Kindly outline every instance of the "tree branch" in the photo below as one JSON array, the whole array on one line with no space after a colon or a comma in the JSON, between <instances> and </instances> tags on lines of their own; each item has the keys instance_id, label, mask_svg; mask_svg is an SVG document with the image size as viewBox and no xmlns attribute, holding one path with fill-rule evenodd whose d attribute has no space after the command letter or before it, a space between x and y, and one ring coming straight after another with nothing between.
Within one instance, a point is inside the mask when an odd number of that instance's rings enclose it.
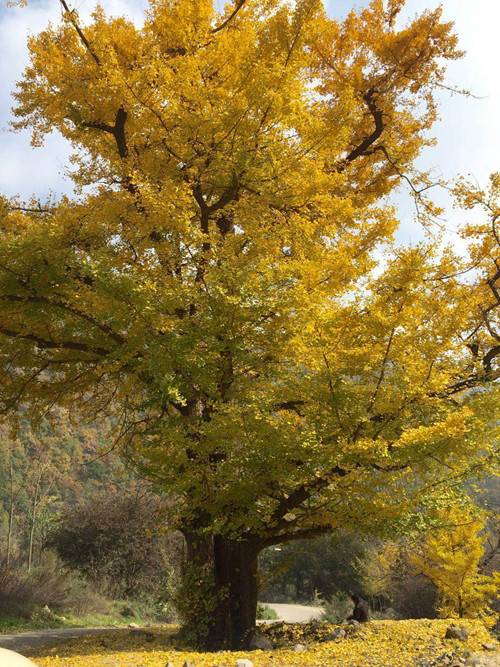
<instances>
[{"instance_id":1,"label":"tree branch","mask_svg":"<svg viewBox=\"0 0 500 667\"><path fill-rule=\"evenodd\" d=\"M227 27L231 21L235 18L246 2L246 0L238 0L234 9L232 13L218 26L212 30L212 34L215 34Z\"/></svg>"},{"instance_id":2,"label":"tree branch","mask_svg":"<svg viewBox=\"0 0 500 667\"><path fill-rule=\"evenodd\" d=\"M332 525L324 525L315 527L307 528L290 533L285 533L270 537L263 540L263 548L271 546L301 539L308 539L320 536L332 532Z\"/></svg>"},{"instance_id":3,"label":"tree branch","mask_svg":"<svg viewBox=\"0 0 500 667\"><path fill-rule=\"evenodd\" d=\"M484 369L485 369L486 373L490 373L492 370L492 363L495 358L500 355L500 345L496 345L487 352L482 361Z\"/></svg>"},{"instance_id":4,"label":"tree branch","mask_svg":"<svg viewBox=\"0 0 500 667\"><path fill-rule=\"evenodd\" d=\"M271 522L280 522L286 514L299 506L308 499L316 492L326 487L334 476L343 477L349 474L349 471L338 466L334 466L328 473L322 476L302 485L296 489L287 497L282 499L274 511L271 517Z\"/></svg>"},{"instance_id":5,"label":"tree branch","mask_svg":"<svg viewBox=\"0 0 500 667\"><path fill-rule=\"evenodd\" d=\"M290 400L283 402L279 403L274 406L274 409L278 410L282 410L295 412L298 416L302 417L304 416L299 407L306 405L306 401L302 400Z\"/></svg>"},{"instance_id":6,"label":"tree branch","mask_svg":"<svg viewBox=\"0 0 500 667\"><path fill-rule=\"evenodd\" d=\"M39 348L44 349L74 350L96 355L101 357L105 357L109 355L110 351L101 347L95 347L76 341L60 341L58 342L47 339L35 334L24 333L0 326L0 333L10 338L27 340L35 343Z\"/></svg>"},{"instance_id":7,"label":"tree branch","mask_svg":"<svg viewBox=\"0 0 500 667\"><path fill-rule=\"evenodd\" d=\"M10 211L19 211L28 213L41 214L48 214L54 211L52 208L42 208L40 205L38 208L23 206L10 206L10 205L6 208Z\"/></svg>"},{"instance_id":8,"label":"tree branch","mask_svg":"<svg viewBox=\"0 0 500 667\"><path fill-rule=\"evenodd\" d=\"M338 171L344 171L348 163L352 162L359 157L370 154L369 149L380 137L384 131L383 111L379 109L374 98L377 93L377 89L371 88L363 95L363 99L367 105L373 119L375 127L372 133L367 137L344 158L343 163L338 167Z\"/></svg>"},{"instance_id":9,"label":"tree branch","mask_svg":"<svg viewBox=\"0 0 500 667\"><path fill-rule=\"evenodd\" d=\"M117 343L122 344L126 341L121 335L113 331L110 326L97 320L86 313L63 302L57 301L53 301L47 297L38 296L1 295L0 300L18 303L29 303L46 305L62 309L88 322L108 335Z\"/></svg>"},{"instance_id":10,"label":"tree branch","mask_svg":"<svg viewBox=\"0 0 500 667\"><path fill-rule=\"evenodd\" d=\"M72 24L85 47L92 57L97 65L100 65L100 60L92 48L88 40L81 29L76 20L74 10L70 9L66 1L67 0L60 0L60 4L61 4L69 19Z\"/></svg>"},{"instance_id":11,"label":"tree branch","mask_svg":"<svg viewBox=\"0 0 500 667\"><path fill-rule=\"evenodd\" d=\"M124 108L121 105L116 114L114 126L106 123L96 122L83 122L81 126L89 128L100 130L111 134L115 139L118 151L121 158L126 158L129 152L126 140L125 130L125 126L128 114Z\"/></svg>"}]
</instances>

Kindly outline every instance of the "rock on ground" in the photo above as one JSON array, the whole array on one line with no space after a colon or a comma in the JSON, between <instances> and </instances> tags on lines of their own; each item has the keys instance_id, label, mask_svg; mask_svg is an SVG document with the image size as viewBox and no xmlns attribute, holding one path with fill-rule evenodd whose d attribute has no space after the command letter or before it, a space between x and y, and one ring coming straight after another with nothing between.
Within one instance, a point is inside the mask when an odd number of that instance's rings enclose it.
<instances>
[{"instance_id":1,"label":"rock on ground","mask_svg":"<svg viewBox=\"0 0 500 667\"><path fill-rule=\"evenodd\" d=\"M36 667L35 663L30 660L19 654L4 648L0 648L0 663L1 667Z\"/></svg>"},{"instance_id":2,"label":"rock on ground","mask_svg":"<svg viewBox=\"0 0 500 667\"><path fill-rule=\"evenodd\" d=\"M445 639L455 639L463 641L467 641L468 637L468 633L467 629L463 626L459 626L452 624L447 629L445 635Z\"/></svg>"},{"instance_id":3,"label":"rock on ground","mask_svg":"<svg viewBox=\"0 0 500 667\"><path fill-rule=\"evenodd\" d=\"M346 636L346 631L341 628L337 628L324 637L321 641L327 642L332 641L334 641L338 639L344 639Z\"/></svg>"},{"instance_id":4,"label":"rock on ground","mask_svg":"<svg viewBox=\"0 0 500 667\"><path fill-rule=\"evenodd\" d=\"M500 667L500 652L493 655L485 654L474 654L470 655L465 663L467 667Z\"/></svg>"},{"instance_id":5,"label":"rock on ground","mask_svg":"<svg viewBox=\"0 0 500 667\"><path fill-rule=\"evenodd\" d=\"M257 632L253 634L253 635L249 643L249 650L273 650L273 644L267 637Z\"/></svg>"},{"instance_id":6,"label":"rock on ground","mask_svg":"<svg viewBox=\"0 0 500 667\"><path fill-rule=\"evenodd\" d=\"M296 644L293 649L295 651L293 652L301 653L306 651L307 649L308 648L304 645L302 644Z\"/></svg>"}]
</instances>

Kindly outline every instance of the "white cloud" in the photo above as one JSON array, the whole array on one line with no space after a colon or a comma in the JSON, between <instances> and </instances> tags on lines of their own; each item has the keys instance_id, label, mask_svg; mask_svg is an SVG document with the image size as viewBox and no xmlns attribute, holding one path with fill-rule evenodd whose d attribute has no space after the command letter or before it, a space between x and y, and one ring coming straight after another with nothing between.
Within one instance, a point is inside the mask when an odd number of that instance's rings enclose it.
<instances>
[{"instance_id":1,"label":"white cloud","mask_svg":"<svg viewBox=\"0 0 500 667\"><path fill-rule=\"evenodd\" d=\"M438 140L437 146L427 149L419 160L419 165L426 169L432 169L437 176L452 180L462 174L478 181L481 185L486 184L490 173L500 169L500 134L497 129L500 112L500 91L495 66L497 59L497 33L500 15L500 5L497 0L446 0L442 3L445 20L454 22L460 48L466 51L464 58L448 63L447 84L460 89L469 89L478 99L456 95L443 91L438 95L440 107L440 119L431 132ZM422 230L414 221L414 208L408 197L402 194L395 198L402 223L398 236L403 241L418 241L422 236ZM461 244L456 231L465 214L452 208L452 203L447 192L435 190L432 195L445 210L443 218L449 241L455 244ZM408 0L403 18L409 18L428 8L433 8L439 4L437 0Z\"/></svg>"}]
</instances>

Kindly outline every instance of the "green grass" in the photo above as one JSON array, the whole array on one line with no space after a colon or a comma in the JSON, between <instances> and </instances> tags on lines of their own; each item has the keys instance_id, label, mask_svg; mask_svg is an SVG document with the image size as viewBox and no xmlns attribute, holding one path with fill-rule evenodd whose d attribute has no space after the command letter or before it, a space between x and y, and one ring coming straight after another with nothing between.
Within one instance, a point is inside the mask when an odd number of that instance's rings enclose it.
<instances>
[{"instance_id":1,"label":"green grass","mask_svg":"<svg viewBox=\"0 0 500 667\"><path fill-rule=\"evenodd\" d=\"M55 622L52 624L47 625L47 621L43 621L36 619L27 619L1 614L0 617L0 633L7 633L21 631L27 631L37 629L41 629L49 627L54 628L63 627L63 624L59 622Z\"/></svg>"},{"instance_id":2,"label":"green grass","mask_svg":"<svg viewBox=\"0 0 500 667\"><path fill-rule=\"evenodd\" d=\"M111 604L109 612L103 613L91 613L81 616L70 614L48 614L39 609L29 617L11 615L0 612L0 633L10 633L43 629L52 629L82 627L124 627L131 623L139 625L145 625L158 621L147 608L139 604L131 604L118 601ZM123 616L121 612L125 606L134 607L134 616Z\"/></svg>"}]
</instances>

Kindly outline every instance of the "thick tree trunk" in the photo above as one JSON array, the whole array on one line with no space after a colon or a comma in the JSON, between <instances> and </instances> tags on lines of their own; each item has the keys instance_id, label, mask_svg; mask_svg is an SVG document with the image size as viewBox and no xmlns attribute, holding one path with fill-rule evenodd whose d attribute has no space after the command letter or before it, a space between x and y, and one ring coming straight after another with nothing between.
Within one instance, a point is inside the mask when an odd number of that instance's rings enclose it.
<instances>
[{"instance_id":1,"label":"thick tree trunk","mask_svg":"<svg viewBox=\"0 0 500 667\"><path fill-rule=\"evenodd\" d=\"M260 549L256 541L245 540L239 541L229 540L216 536L214 540L214 558L216 590L226 591L226 596L219 606L220 619L223 623L223 642L232 648L242 648L248 642L255 628L257 604L257 557Z\"/></svg>"},{"instance_id":2,"label":"thick tree trunk","mask_svg":"<svg viewBox=\"0 0 500 667\"><path fill-rule=\"evenodd\" d=\"M208 623L209 630L203 646L211 651L226 648L238 649L246 646L255 628L257 604L257 558L261 547L257 539L231 540L219 535L201 539L197 537L186 535L188 564L198 567L202 567L208 570L215 597L215 607Z\"/></svg>"}]
</instances>

